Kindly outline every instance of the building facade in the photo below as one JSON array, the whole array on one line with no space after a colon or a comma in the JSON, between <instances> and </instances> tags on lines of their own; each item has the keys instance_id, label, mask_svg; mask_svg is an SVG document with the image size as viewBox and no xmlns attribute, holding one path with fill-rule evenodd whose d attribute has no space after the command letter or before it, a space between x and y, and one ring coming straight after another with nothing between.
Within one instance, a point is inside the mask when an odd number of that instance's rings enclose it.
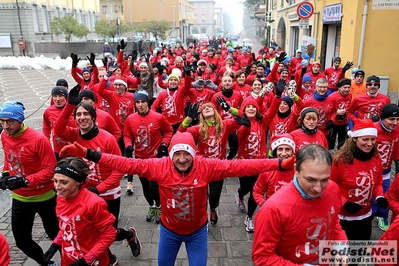
<instances>
[{"instance_id":1,"label":"building facade","mask_svg":"<svg viewBox=\"0 0 399 266\"><path fill-rule=\"evenodd\" d=\"M28 0L18 1L0 0L0 23L1 27L0 42L0 54L7 55L28 55L33 52L33 47L32 43L37 42L64 41L64 35L56 36L51 33L50 27L50 23L55 17L72 16L80 23L86 26L90 31L94 32L94 24L99 18L100 5L98 0L72 0L74 1L62 0L44 1L40 2Z\"/></svg>"},{"instance_id":2,"label":"building facade","mask_svg":"<svg viewBox=\"0 0 399 266\"><path fill-rule=\"evenodd\" d=\"M215 0L191 0L189 1L194 7L194 22L190 29L190 33L193 34L203 33L211 36L215 36L215 21L214 17L215 7Z\"/></svg>"},{"instance_id":3,"label":"building facade","mask_svg":"<svg viewBox=\"0 0 399 266\"><path fill-rule=\"evenodd\" d=\"M399 60L399 54L395 52L399 42L399 29L394 22L399 18L399 0L361 0L357 1L347 0L308 0L314 8L314 13L305 25L298 16L297 11L298 5L306 1L290 0L260 0L265 6L263 14L260 9L255 15L265 17L265 25L270 27L269 37L292 57L296 49L300 48L305 52L311 46L312 61L319 61L324 68L330 67L334 57L338 56L342 58L343 65L346 61L354 61L354 66L365 70L366 76L373 75L381 76L381 92L390 96L393 102L397 102L399 91L399 77L396 73L397 69L393 64ZM267 13L271 19L266 20ZM390 53L386 57L381 55ZM382 56L388 60L381 60Z\"/></svg>"}]
</instances>

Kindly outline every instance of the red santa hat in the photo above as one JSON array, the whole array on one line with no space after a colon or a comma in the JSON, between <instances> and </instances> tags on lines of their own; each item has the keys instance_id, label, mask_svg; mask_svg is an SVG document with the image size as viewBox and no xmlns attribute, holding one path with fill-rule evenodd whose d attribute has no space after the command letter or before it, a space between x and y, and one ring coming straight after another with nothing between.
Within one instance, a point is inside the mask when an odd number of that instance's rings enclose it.
<instances>
[{"instance_id":1,"label":"red santa hat","mask_svg":"<svg viewBox=\"0 0 399 266\"><path fill-rule=\"evenodd\" d=\"M200 65L202 63L206 65L208 65L207 61L203 59L202 59L198 61L197 65Z\"/></svg>"},{"instance_id":2,"label":"red santa hat","mask_svg":"<svg viewBox=\"0 0 399 266\"><path fill-rule=\"evenodd\" d=\"M361 120L357 120L351 132L349 130L348 135L348 136L353 138L354 137L370 136L374 136L377 137L377 130L374 125L374 124L371 119L363 119Z\"/></svg>"},{"instance_id":3,"label":"red santa hat","mask_svg":"<svg viewBox=\"0 0 399 266\"><path fill-rule=\"evenodd\" d=\"M122 84L126 87L128 87L127 85L127 81L125 77L121 76L117 76L114 81L114 85L116 83Z\"/></svg>"},{"instance_id":4,"label":"red santa hat","mask_svg":"<svg viewBox=\"0 0 399 266\"><path fill-rule=\"evenodd\" d=\"M194 141L193 137L190 133L186 132L182 132L184 133L178 131L172 138L169 147L169 155L171 159L173 158L173 154L177 151L185 151L189 153L192 157L195 157L196 151L196 145Z\"/></svg>"},{"instance_id":5,"label":"red santa hat","mask_svg":"<svg viewBox=\"0 0 399 266\"><path fill-rule=\"evenodd\" d=\"M240 115L243 115L245 113L245 109L247 105L254 105L259 113L260 108L259 110L259 105L257 101L251 96L250 96L246 98L245 98L241 105L240 110Z\"/></svg>"},{"instance_id":6,"label":"red santa hat","mask_svg":"<svg viewBox=\"0 0 399 266\"><path fill-rule=\"evenodd\" d=\"M283 144L285 144L291 147L293 151L295 151L296 145L291 135L287 133L283 133L285 134L276 135L272 136L271 139L271 147L272 151L276 149L279 146Z\"/></svg>"}]
</instances>

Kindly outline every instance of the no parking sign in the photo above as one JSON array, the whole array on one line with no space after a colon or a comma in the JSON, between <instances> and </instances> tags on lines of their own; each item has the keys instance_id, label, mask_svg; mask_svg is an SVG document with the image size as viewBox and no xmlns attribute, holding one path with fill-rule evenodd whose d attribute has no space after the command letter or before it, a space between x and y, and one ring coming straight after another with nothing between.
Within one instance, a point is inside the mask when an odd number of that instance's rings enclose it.
<instances>
[{"instance_id":1,"label":"no parking sign","mask_svg":"<svg viewBox=\"0 0 399 266\"><path fill-rule=\"evenodd\" d=\"M314 6L309 2L303 2L299 4L297 8L297 14L299 18L304 19L308 19L313 15L314 11Z\"/></svg>"}]
</instances>

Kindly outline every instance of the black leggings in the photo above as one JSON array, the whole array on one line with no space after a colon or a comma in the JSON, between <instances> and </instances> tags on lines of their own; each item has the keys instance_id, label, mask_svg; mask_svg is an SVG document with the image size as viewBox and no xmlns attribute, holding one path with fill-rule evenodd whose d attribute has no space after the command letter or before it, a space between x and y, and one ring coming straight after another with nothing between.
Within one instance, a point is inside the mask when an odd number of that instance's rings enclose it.
<instances>
[{"instance_id":1,"label":"black leggings","mask_svg":"<svg viewBox=\"0 0 399 266\"><path fill-rule=\"evenodd\" d=\"M349 240L370 240L372 231L372 224L373 216L371 216L361 220L346 221L348 220L341 220L340 223L342 228L345 232L348 239Z\"/></svg>"},{"instance_id":2,"label":"black leggings","mask_svg":"<svg viewBox=\"0 0 399 266\"><path fill-rule=\"evenodd\" d=\"M228 136L228 140L229 148L230 149L229 153L227 157L227 159L232 159L236 156L238 149L238 140L236 132L234 131Z\"/></svg>"},{"instance_id":3,"label":"black leggings","mask_svg":"<svg viewBox=\"0 0 399 266\"><path fill-rule=\"evenodd\" d=\"M154 202L158 208L160 205L160 198L158 186L157 182L151 181L144 177L139 177L140 183L141 181L144 196L147 201L150 207L154 205Z\"/></svg>"},{"instance_id":4,"label":"black leggings","mask_svg":"<svg viewBox=\"0 0 399 266\"><path fill-rule=\"evenodd\" d=\"M258 178L258 174L253 176L249 176L239 177L240 187L238 190L239 198L241 200L243 200L244 196L249 193L250 193L250 197L248 199L248 203L247 216L252 217L256 209L257 205L257 204L253 197L253 188Z\"/></svg>"},{"instance_id":5,"label":"black leggings","mask_svg":"<svg viewBox=\"0 0 399 266\"><path fill-rule=\"evenodd\" d=\"M338 149L343 145L346 140L347 136L347 125L334 125L329 134L327 137L328 141L329 150L333 150L334 149L337 137L338 135L338 145L337 149Z\"/></svg>"},{"instance_id":6,"label":"black leggings","mask_svg":"<svg viewBox=\"0 0 399 266\"><path fill-rule=\"evenodd\" d=\"M24 202L14 199L12 201L12 215L11 219L12 231L18 248L29 257L36 261L39 265L43 265L43 250L32 238L32 232L35 216L38 213L41 218L45 231L52 241L57 235L59 230L58 218L57 220L55 209L56 207L56 195L52 198L42 202Z\"/></svg>"},{"instance_id":7,"label":"black leggings","mask_svg":"<svg viewBox=\"0 0 399 266\"><path fill-rule=\"evenodd\" d=\"M210 208L212 211L218 207L223 186L224 180L219 180L221 181L213 181L209 183L209 202Z\"/></svg>"},{"instance_id":8,"label":"black leggings","mask_svg":"<svg viewBox=\"0 0 399 266\"><path fill-rule=\"evenodd\" d=\"M121 197L118 198L113 200L106 200L107 206L108 206L108 210L115 218L114 226L116 229L118 225L118 221L120 210Z\"/></svg>"}]
</instances>

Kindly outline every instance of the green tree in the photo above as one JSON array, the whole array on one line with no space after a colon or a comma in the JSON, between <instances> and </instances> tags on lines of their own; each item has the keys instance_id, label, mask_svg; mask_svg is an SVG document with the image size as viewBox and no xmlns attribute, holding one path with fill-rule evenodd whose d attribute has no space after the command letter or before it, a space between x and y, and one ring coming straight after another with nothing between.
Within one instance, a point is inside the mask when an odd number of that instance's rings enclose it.
<instances>
[{"instance_id":1,"label":"green tree","mask_svg":"<svg viewBox=\"0 0 399 266\"><path fill-rule=\"evenodd\" d=\"M148 33L152 33L156 40L157 42L159 38L164 39L165 39L167 32L171 30L171 26L170 23L165 20L159 21L152 20L150 21L145 21L143 22L139 25L135 27L135 30L141 32Z\"/></svg>"},{"instance_id":2,"label":"green tree","mask_svg":"<svg viewBox=\"0 0 399 266\"><path fill-rule=\"evenodd\" d=\"M249 12L254 12L259 9L260 3L260 1L258 0L244 0L243 2L244 6L245 6L251 11Z\"/></svg>"},{"instance_id":3,"label":"green tree","mask_svg":"<svg viewBox=\"0 0 399 266\"><path fill-rule=\"evenodd\" d=\"M101 19L101 20L96 21L94 29L99 36L99 37L108 38L115 38L118 34L116 22L109 22L109 21L105 19ZM120 33L121 35L127 32L131 32L132 31L132 27L128 24L121 22L120 27Z\"/></svg>"},{"instance_id":4,"label":"green tree","mask_svg":"<svg viewBox=\"0 0 399 266\"><path fill-rule=\"evenodd\" d=\"M55 17L53 21L50 24L50 28L52 33L57 36L61 34L65 34L65 40L70 43L72 36L72 35L77 37L80 38L87 36L90 32L88 28L81 24L75 19L71 16L67 16L59 18L60 17Z\"/></svg>"}]
</instances>

